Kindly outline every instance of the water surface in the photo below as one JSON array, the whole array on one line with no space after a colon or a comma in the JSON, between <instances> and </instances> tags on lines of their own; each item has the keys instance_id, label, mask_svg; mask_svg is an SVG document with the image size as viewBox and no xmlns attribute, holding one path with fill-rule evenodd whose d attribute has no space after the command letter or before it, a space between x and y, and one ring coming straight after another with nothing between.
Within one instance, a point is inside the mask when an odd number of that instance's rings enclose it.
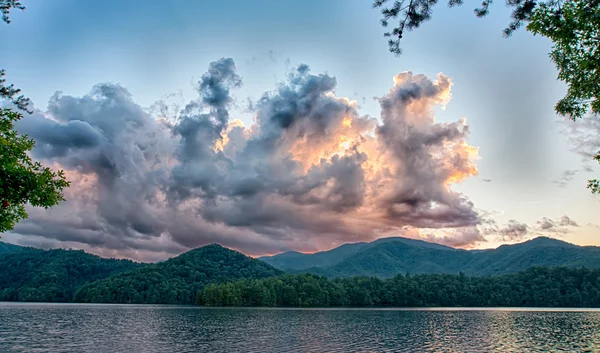
<instances>
[{"instance_id":1,"label":"water surface","mask_svg":"<svg viewBox=\"0 0 600 353\"><path fill-rule=\"evenodd\" d=\"M190 307L139 305L28 304L23 303L0 303L0 352L493 352L600 352L600 310L547 309L381 309L261 309L227 308L221 309Z\"/></svg>"}]
</instances>

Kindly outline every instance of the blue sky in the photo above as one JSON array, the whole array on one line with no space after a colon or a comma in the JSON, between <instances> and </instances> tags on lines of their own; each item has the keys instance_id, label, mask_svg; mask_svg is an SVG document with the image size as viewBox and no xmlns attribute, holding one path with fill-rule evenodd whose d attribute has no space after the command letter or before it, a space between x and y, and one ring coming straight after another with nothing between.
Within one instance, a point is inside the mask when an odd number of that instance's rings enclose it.
<instances>
[{"instance_id":1,"label":"blue sky","mask_svg":"<svg viewBox=\"0 0 600 353\"><path fill-rule=\"evenodd\" d=\"M313 74L326 73L337 78L336 95L357 100L361 113L379 118L381 108L375 98L387 94L397 73L407 71L433 78L441 71L453 81L452 99L445 110L435 108L437 122L452 122L466 116L471 132L467 142L479 149L478 174L452 188L468 196L477 209L493 212L498 225L513 219L528 224L532 230L544 216L555 220L566 214L580 225L563 234L550 234L578 244L600 244L597 228L588 225L596 220L598 200L585 189L585 181L594 174L583 172L581 157L571 151L565 126L553 111L554 103L565 93L565 86L556 80L556 71L548 56L551 43L522 30L509 39L502 38L502 30L509 21L509 11L501 4L494 4L489 18L475 18L470 5L449 9L443 3L436 7L433 18L416 31L406 34L403 43L404 54L398 58L388 52L378 10L372 9L370 0L292 1L122 1L110 0L101 2L56 0L46 2L23 1L27 8L25 12L12 12L12 24L2 26L3 40L0 46L0 66L7 70L7 78L31 98L38 109L45 110L49 98L57 91L76 97L86 95L95 84L107 82L120 84L129 90L137 104L146 107L172 93L182 94L186 102L195 96L194 86L211 62L224 57L232 57L244 84L231 94L236 98L229 114L251 125L253 113L247 111L247 98L255 101L265 92L274 90L292 69L302 63L309 65ZM563 188L554 183L567 170L579 170ZM494 246L502 241L490 237L483 247ZM25 241L24 235L13 234L14 242Z\"/></svg>"}]
</instances>

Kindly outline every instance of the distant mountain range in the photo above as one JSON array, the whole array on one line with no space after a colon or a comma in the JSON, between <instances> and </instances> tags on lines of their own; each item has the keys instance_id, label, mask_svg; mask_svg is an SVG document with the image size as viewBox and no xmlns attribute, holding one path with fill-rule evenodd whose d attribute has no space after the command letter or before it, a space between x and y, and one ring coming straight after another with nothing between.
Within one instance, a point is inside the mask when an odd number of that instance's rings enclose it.
<instances>
[{"instance_id":1,"label":"distant mountain range","mask_svg":"<svg viewBox=\"0 0 600 353\"><path fill-rule=\"evenodd\" d=\"M287 252L277 255L258 258L289 273L311 273L333 277L368 276L387 278L400 273L420 274L437 273L455 274L462 272L468 275L496 275L520 272L533 266L556 267L554 266L600 268L600 247L588 246L579 246L555 239L544 237L539 237L522 243L511 245L503 245L495 249L483 250L463 250L424 241L398 237L380 239L370 243L346 244L332 250L310 254L295 252Z\"/></svg>"},{"instance_id":2,"label":"distant mountain range","mask_svg":"<svg viewBox=\"0 0 600 353\"><path fill-rule=\"evenodd\" d=\"M600 247L581 247L551 238L540 237L520 244L500 246L496 249L466 251L423 241L404 238L387 238L368 243L347 244L329 251L310 254L292 252L256 259L215 244L192 250L163 262L151 264L122 260L102 258L79 250L45 250L16 246L0 242L0 301L81 302L110 303L192 304L197 302L197 297L207 285L249 279L252 286L255 280L288 274L310 273L332 277L368 276L388 278L398 274L463 274L478 276L516 273L535 266L548 267L575 267L600 268ZM236 288L224 286L223 296ZM262 293L258 283L255 291Z\"/></svg>"}]
</instances>

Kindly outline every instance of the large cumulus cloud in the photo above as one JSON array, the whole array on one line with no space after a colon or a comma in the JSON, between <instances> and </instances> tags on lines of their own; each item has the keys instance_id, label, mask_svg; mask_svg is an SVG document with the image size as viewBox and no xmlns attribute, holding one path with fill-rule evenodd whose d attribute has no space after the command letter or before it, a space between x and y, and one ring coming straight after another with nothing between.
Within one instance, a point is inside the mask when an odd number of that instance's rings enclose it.
<instances>
[{"instance_id":1,"label":"large cumulus cloud","mask_svg":"<svg viewBox=\"0 0 600 353\"><path fill-rule=\"evenodd\" d=\"M336 78L323 74L312 74L306 65L298 66L276 90L264 94L254 106L254 124L247 126L231 117L232 91L243 83L231 58L212 62L197 84L198 97L179 110L175 118L166 119L151 114L135 103L129 92L119 85L99 84L86 96L74 97L58 93L51 98L46 112L27 116L17 128L38 140L33 156L65 171L73 184L66 194L67 201L51 210L31 210L30 218L19 224L12 233L26 243L42 239L53 244L79 244L103 254L120 254L140 258L153 258L160 254L176 254L189 248L216 242L253 254L266 254L290 249L316 250L350 241L368 240L387 235L400 235L420 229L449 230L440 238L443 243L464 246L486 239L474 228L481 222L472 203L463 195L452 190L452 185L476 174L477 150L467 144L469 130L465 119L449 123L436 123L432 108L449 103L452 82L441 73L435 80L408 72L397 75L390 91L379 99L381 110L380 120L360 114L356 102L335 95Z\"/></svg>"}]
</instances>

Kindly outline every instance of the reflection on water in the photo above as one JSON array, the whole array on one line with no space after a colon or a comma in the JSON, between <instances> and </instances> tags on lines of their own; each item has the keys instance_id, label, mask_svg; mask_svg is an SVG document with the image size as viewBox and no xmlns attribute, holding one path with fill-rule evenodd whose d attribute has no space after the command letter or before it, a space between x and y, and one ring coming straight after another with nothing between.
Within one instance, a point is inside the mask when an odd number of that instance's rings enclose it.
<instances>
[{"instance_id":1,"label":"reflection on water","mask_svg":"<svg viewBox=\"0 0 600 353\"><path fill-rule=\"evenodd\" d=\"M588 310L548 311L526 310L354 310L258 309L213 309L190 307L114 305L36 304L0 303L0 352L228 352L232 351L255 352L493 352L600 352L600 311Z\"/></svg>"}]
</instances>

